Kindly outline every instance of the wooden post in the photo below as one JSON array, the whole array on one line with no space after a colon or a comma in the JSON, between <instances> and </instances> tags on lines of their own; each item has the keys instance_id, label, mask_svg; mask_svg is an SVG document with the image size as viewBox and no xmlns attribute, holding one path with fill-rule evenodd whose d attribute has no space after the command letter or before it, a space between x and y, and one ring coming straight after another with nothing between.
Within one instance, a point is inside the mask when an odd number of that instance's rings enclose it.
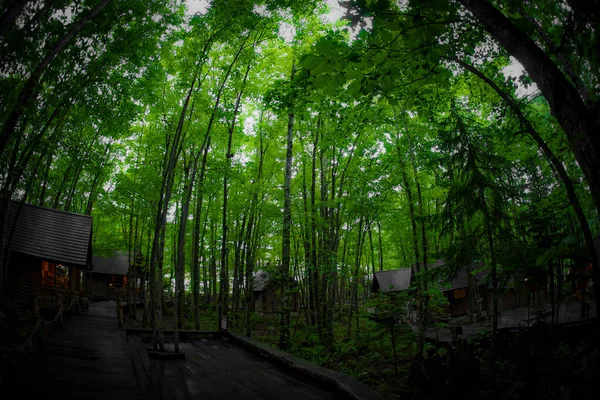
<instances>
[{"instance_id":1,"label":"wooden post","mask_svg":"<svg viewBox=\"0 0 600 400\"><path fill-rule=\"evenodd\" d=\"M79 303L79 299L77 291L74 289L72 290L73 302L73 306L72 304L73 310L73 315L79 315L80 313Z\"/></svg>"},{"instance_id":2,"label":"wooden post","mask_svg":"<svg viewBox=\"0 0 600 400\"><path fill-rule=\"evenodd\" d=\"M39 324L41 319L39 303L39 296L36 294L33 299L33 312L35 320L34 327L38 326L37 330L33 338L33 343L38 351L44 349L44 337L42 327L37 325Z\"/></svg>"},{"instance_id":3,"label":"wooden post","mask_svg":"<svg viewBox=\"0 0 600 400\"><path fill-rule=\"evenodd\" d=\"M119 327L122 327L123 325L123 309L122 300L120 296L117 300L117 311Z\"/></svg>"},{"instance_id":4,"label":"wooden post","mask_svg":"<svg viewBox=\"0 0 600 400\"><path fill-rule=\"evenodd\" d=\"M63 306L62 299L62 295L60 292L56 295L57 309L57 314L58 316L57 321L59 326L62 327L64 326Z\"/></svg>"},{"instance_id":5,"label":"wooden post","mask_svg":"<svg viewBox=\"0 0 600 400\"><path fill-rule=\"evenodd\" d=\"M36 320L42 317L40 315L39 299L38 295L34 295L33 302L33 313Z\"/></svg>"}]
</instances>

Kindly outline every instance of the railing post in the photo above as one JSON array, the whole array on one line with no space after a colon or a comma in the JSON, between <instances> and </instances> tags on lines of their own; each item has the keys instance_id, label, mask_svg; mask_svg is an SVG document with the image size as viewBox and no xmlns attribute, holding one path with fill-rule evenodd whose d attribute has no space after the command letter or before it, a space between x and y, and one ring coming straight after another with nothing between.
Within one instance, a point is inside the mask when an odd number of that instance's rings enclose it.
<instances>
[{"instance_id":1,"label":"railing post","mask_svg":"<svg viewBox=\"0 0 600 400\"><path fill-rule=\"evenodd\" d=\"M117 312L119 327L122 327L123 325L123 309L122 300L120 296L117 300Z\"/></svg>"},{"instance_id":2,"label":"railing post","mask_svg":"<svg viewBox=\"0 0 600 400\"><path fill-rule=\"evenodd\" d=\"M89 300L87 296L87 292L81 290L79 300L80 298L80 306L82 310L84 310L89 308Z\"/></svg>"},{"instance_id":3,"label":"railing post","mask_svg":"<svg viewBox=\"0 0 600 400\"><path fill-rule=\"evenodd\" d=\"M62 293L61 295L60 291L56 296L57 308L57 317L58 315L57 321L59 326L62 327L64 326L63 311Z\"/></svg>"},{"instance_id":4,"label":"railing post","mask_svg":"<svg viewBox=\"0 0 600 400\"><path fill-rule=\"evenodd\" d=\"M40 315L39 298L37 294L35 294L33 300L33 313L36 320L40 319L41 316Z\"/></svg>"},{"instance_id":5,"label":"railing post","mask_svg":"<svg viewBox=\"0 0 600 400\"><path fill-rule=\"evenodd\" d=\"M73 299L72 298L73 306L73 315L79 315L80 313L79 303L79 299L77 291L73 289L72 291L72 295Z\"/></svg>"}]
</instances>

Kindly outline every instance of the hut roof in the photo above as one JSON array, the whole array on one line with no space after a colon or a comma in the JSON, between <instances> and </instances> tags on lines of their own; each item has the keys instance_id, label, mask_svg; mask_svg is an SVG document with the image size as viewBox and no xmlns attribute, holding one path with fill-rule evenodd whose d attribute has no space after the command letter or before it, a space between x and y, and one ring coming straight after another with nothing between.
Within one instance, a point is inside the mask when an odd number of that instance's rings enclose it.
<instances>
[{"instance_id":1,"label":"hut roof","mask_svg":"<svg viewBox=\"0 0 600 400\"><path fill-rule=\"evenodd\" d=\"M253 279L253 291L258 292L263 291L267 286L270 280L270 275L267 271L259 270L254 274Z\"/></svg>"},{"instance_id":2,"label":"hut roof","mask_svg":"<svg viewBox=\"0 0 600 400\"><path fill-rule=\"evenodd\" d=\"M443 291L453 290L465 288L469 287L468 281L467 268L463 267L458 270L456 274L452 277L450 285L442 288ZM442 260L436 260L431 263L426 264L428 269L435 269L446 266L445 260L441 259ZM476 282L482 282L485 277L484 271L474 275ZM413 264L412 268L415 269L416 268L416 264Z\"/></svg>"},{"instance_id":3,"label":"hut roof","mask_svg":"<svg viewBox=\"0 0 600 400\"><path fill-rule=\"evenodd\" d=\"M375 272L374 283L375 287L384 292L391 292L405 290L409 288L411 282L412 272L411 268L402 268L400 269Z\"/></svg>"},{"instance_id":4,"label":"hut roof","mask_svg":"<svg viewBox=\"0 0 600 400\"><path fill-rule=\"evenodd\" d=\"M112 257L94 256L92 260L93 268L93 272L97 273L113 275L120 275L124 276L127 275L129 268L129 256L126 254L118 252L115 252Z\"/></svg>"},{"instance_id":5,"label":"hut roof","mask_svg":"<svg viewBox=\"0 0 600 400\"><path fill-rule=\"evenodd\" d=\"M21 204L12 200L9 204L7 219L7 236L13 232L9 250L41 258L84 268L89 268L91 264L92 217L84 215L26 204Z\"/></svg>"}]
</instances>

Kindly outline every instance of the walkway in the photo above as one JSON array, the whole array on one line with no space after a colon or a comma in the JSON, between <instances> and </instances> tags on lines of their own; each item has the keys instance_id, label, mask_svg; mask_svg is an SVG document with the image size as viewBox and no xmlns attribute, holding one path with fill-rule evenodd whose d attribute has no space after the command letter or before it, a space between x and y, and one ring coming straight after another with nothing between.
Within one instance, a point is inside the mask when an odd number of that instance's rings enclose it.
<instances>
[{"instance_id":1,"label":"walkway","mask_svg":"<svg viewBox=\"0 0 600 400\"><path fill-rule=\"evenodd\" d=\"M536 320L535 309L523 307L513 309L505 310L499 315L498 328L515 328L532 326ZM481 332L491 330L491 320L485 320L478 323L468 324L468 317L465 316L450 319L450 325L461 326L463 331L458 337L463 339ZM558 314L558 323L561 324L582 321L581 314L581 303L570 302L572 303L561 304ZM435 329L428 329L426 333L427 338L448 342L452 342L452 336L450 328L442 328L436 333ZM589 316L583 319L595 318L595 302L590 305Z\"/></svg>"},{"instance_id":2,"label":"walkway","mask_svg":"<svg viewBox=\"0 0 600 400\"><path fill-rule=\"evenodd\" d=\"M32 353L21 367L15 374L15 378L5 386L13 386L11 392L8 387L3 388L3 393L18 393L20 398L38 395L42 398L81 399L141 400L143 397L135 378L123 328L118 327L115 302L97 302L90 305L89 310L83 310L82 314L66 320L63 328L49 333L44 351Z\"/></svg>"},{"instance_id":3,"label":"walkway","mask_svg":"<svg viewBox=\"0 0 600 400\"><path fill-rule=\"evenodd\" d=\"M145 348L151 348L151 343L144 343L139 336L128 336L131 345L136 374L145 394L146 399L184 400L201 399L224 399L257 400L264 399L315 400L336 399L341 397L326 389L318 387L312 382L295 375L268 361L253 355L223 339L191 339L181 344L181 350L185 355L185 360L164 360L149 358ZM167 348L173 348L171 343Z\"/></svg>"},{"instance_id":4,"label":"walkway","mask_svg":"<svg viewBox=\"0 0 600 400\"><path fill-rule=\"evenodd\" d=\"M220 338L190 339L180 345L186 356L184 360L150 359L146 350L150 346L138 335L126 335L125 329L118 327L115 301L109 302L95 302L79 316L74 316L65 322L64 327L49 334L43 351L32 352L20 366L12 371L10 379L2 385L2 393L18 393L20 397L38 396L42 398L77 399L138 400L247 399L258 400L262 399L319 400L343 398L331 388L321 386L284 367L262 358ZM368 396L364 398L381 398L378 396Z\"/></svg>"}]
</instances>

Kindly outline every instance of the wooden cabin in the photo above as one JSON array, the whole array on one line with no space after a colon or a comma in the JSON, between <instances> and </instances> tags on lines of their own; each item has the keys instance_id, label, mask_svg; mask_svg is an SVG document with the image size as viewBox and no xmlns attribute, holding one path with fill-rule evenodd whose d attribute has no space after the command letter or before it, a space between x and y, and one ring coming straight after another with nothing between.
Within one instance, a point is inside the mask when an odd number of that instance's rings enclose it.
<instances>
[{"instance_id":1,"label":"wooden cabin","mask_svg":"<svg viewBox=\"0 0 600 400\"><path fill-rule=\"evenodd\" d=\"M455 274L451 275L447 272L445 260L435 260L427 265L428 270L432 270L433 281L439 282L439 286L442 293L446 298L448 303L444 308L444 313L452 317L454 317L477 311L477 309L471 310L469 299L470 291L474 291L474 300L481 311L486 310L488 306L488 291L485 282L485 273L472 274L473 287L470 287L466 267L460 268ZM413 274L416 270L416 263L412 266Z\"/></svg>"},{"instance_id":2,"label":"wooden cabin","mask_svg":"<svg viewBox=\"0 0 600 400\"><path fill-rule=\"evenodd\" d=\"M259 269L253 276L253 292L254 310L263 313L275 313L279 311L280 305L280 299L277 293L278 288L271 278L271 275L267 272ZM299 293L296 291L292 291L290 298L290 311L297 312L299 303ZM297 282L292 282L295 287Z\"/></svg>"},{"instance_id":3,"label":"wooden cabin","mask_svg":"<svg viewBox=\"0 0 600 400\"><path fill-rule=\"evenodd\" d=\"M127 253L115 252L110 257L106 257L99 255L94 255L92 259L93 269L86 284L86 290L93 301L106 300L116 300L118 297L125 298L127 286L129 269L129 257Z\"/></svg>"},{"instance_id":4,"label":"wooden cabin","mask_svg":"<svg viewBox=\"0 0 600 400\"><path fill-rule=\"evenodd\" d=\"M57 308L57 301L60 297L66 309L72 302L78 305L80 295L83 271L91 269L92 217L88 216L20 203L10 201L6 228L7 238L6 246L9 251L8 266L8 294L18 303L27 307L33 307L34 301L38 304L42 314L51 316Z\"/></svg>"}]
</instances>

